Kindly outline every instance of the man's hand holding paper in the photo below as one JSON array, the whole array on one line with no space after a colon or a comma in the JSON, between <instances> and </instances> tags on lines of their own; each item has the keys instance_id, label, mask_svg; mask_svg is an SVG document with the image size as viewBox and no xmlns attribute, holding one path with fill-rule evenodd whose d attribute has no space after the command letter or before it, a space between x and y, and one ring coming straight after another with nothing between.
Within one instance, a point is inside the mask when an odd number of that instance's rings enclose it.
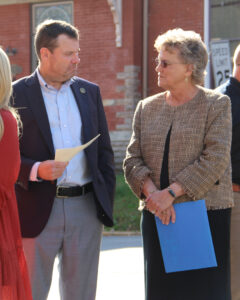
<instances>
[{"instance_id":1,"label":"man's hand holding paper","mask_svg":"<svg viewBox=\"0 0 240 300\"><path fill-rule=\"evenodd\" d=\"M38 169L38 177L44 180L53 180L57 179L62 176L63 173L68 164L68 162L60 162L52 160L48 160L40 163Z\"/></svg>"}]
</instances>

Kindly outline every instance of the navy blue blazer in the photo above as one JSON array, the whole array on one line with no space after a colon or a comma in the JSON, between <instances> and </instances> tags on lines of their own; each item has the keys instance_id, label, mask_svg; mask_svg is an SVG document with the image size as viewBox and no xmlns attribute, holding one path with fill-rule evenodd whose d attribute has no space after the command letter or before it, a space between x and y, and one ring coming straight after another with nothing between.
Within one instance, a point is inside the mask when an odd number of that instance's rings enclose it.
<instances>
[{"instance_id":1,"label":"navy blue blazer","mask_svg":"<svg viewBox=\"0 0 240 300\"><path fill-rule=\"evenodd\" d=\"M13 82L13 106L17 108L23 125L22 132L20 139L21 166L18 180L15 186L22 234L23 237L35 237L40 234L47 222L52 208L54 198L56 194L56 181L49 181L33 182L29 181L29 177L32 166L36 162L54 159L55 153L47 114L40 86L36 72L29 76ZM102 103L99 87L92 83L77 77L73 77L74 82L71 85L72 90L80 112L83 127L82 138L84 144L100 133L100 137L84 150L92 176L93 182L95 201L97 209L97 216L104 225L109 226L113 226L113 203L115 187L114 159L105 115ZM86 93L81 93L80 88L85 88Z\"/></svg>"}]
</instances>

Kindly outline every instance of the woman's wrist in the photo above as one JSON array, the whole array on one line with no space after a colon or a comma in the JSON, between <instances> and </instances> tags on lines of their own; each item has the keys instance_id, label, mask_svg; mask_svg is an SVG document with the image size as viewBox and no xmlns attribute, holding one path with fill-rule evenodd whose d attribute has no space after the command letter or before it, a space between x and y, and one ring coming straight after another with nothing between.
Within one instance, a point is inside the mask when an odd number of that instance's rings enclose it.
<instances>
[{"instance_id":1,"label":"woman's wrist","mask_svg":"<svg viewBox=\"0 0 240 300\"><path fill-rule=\"evenodd\" d=\"M154 193L158 191L158 189L156 188L148 192L148 197Z\"/></svg>"},{"instance_id":2,"label":"woman's wrist","mask_svg":"<svg viewBox=\"0 0 240 300\"><path fill-rule=\"evenodd\" d=\"M142 191L143 195L147 198L158 190L154 183L153 182L150 178L151 177L147 177L144 182L142 187Z\"/></svg>"},{"instance_id":3,"label":"woman's wrist","mask_svg":"<svg viewBox=\"0 0 240 300\"><path fill-rule=\"evenodd\" d=\"M172 189L172 187L171 189L169 185L167 188L168 193L173 197L174 200L176 197L177 197L175 193Z\"/></svg>"},{"instance_id":4,"label":"woman's wrist","mask_svg":"<svg viewBox=\"0 0 240 300\"><path fill-rule=\"evenodd\" d=\"M174 199L185 194L184 190L182 189L181 185L176 182L173 183L167 188L169 193Z\"/></svg>"},{"instance_id":5,"label":"woman's wrist","mask_svg":"<svg viewBox=\"0 0 240 300\"><path fill-rule=\"evenodd\" d=\"M144 201L146 205L148 201L152 194L153 194L159 190L156 188L150 191L148 191L147 195L148 193L148 195L145 200Z\"/></svg>"}]
</instances>

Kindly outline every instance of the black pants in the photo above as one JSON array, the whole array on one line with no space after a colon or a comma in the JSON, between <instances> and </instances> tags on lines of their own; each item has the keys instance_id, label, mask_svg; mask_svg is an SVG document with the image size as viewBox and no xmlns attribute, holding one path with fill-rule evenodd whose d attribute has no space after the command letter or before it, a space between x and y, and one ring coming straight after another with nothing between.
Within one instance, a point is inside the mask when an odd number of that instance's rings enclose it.
<instances>
[{"instance_id":1,"label":"black pants","mask_svg":"<svg viewBox=\"0 0 240 300\"><path fill-rule=\"evenodd\" d=\"M208 211L208 215L218 266L218 267L171 273L165 273L162 255L157 233L154 216L149 212L144 210L142 214L141 225L141 229L143 238L144 254L145 282L145 299L148 300L231 300L230 283L230 226L231 208L226 209Z\"/></svg>"}]
</instances>

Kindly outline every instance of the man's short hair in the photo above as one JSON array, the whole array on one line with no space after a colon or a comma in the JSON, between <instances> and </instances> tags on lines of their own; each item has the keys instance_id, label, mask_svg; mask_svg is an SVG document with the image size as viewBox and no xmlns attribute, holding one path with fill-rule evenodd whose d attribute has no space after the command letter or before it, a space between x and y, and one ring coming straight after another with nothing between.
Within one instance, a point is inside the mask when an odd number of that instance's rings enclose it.
<instances>
[{"instance_id":1,"label":"man's short hair","mask_svg":"<svg viewBox=\"0 0 240 300\"><path fill-rule=\"evenodd\" d=\"M48 49L52 52L57 46L57 39L59 35L64 34L71 38L79 40L79 32L77 28L66 22L61 20L45 20L37 26L36 31L34 42L36 54L40 60L40 49L44 47Z\"/></svg>"}]
</instances>

